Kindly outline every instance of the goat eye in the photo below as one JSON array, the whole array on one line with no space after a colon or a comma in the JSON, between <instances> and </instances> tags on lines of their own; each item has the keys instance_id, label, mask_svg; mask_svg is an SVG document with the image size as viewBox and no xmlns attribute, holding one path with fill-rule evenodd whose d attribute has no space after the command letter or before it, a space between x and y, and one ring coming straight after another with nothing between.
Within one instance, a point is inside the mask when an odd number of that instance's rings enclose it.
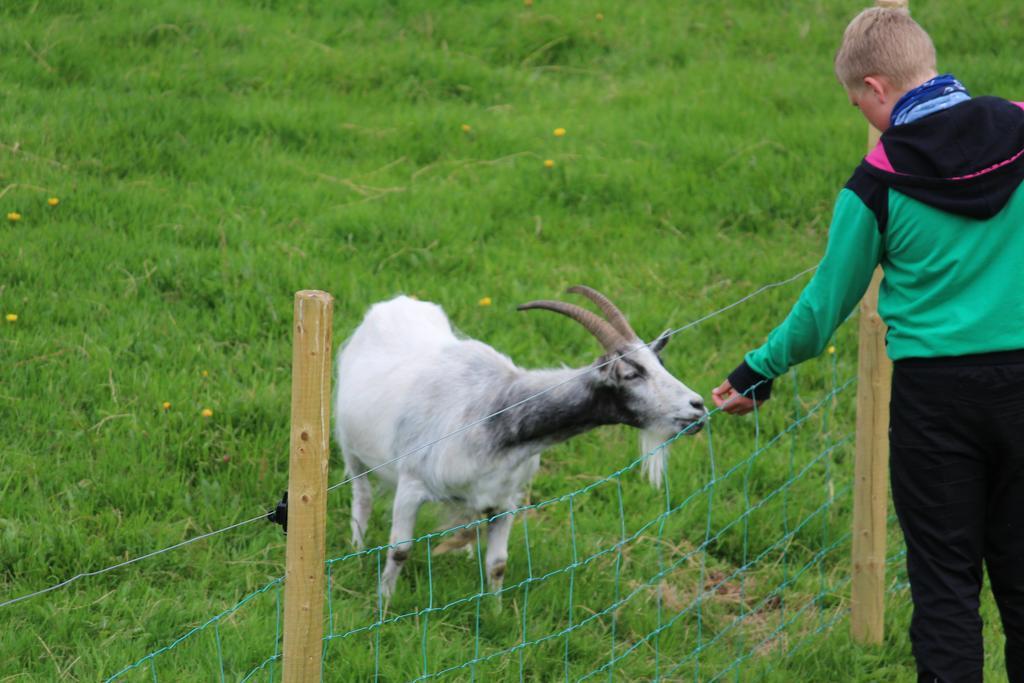
<instances>
[{"instance_id":1,"label":"goat eye","mask_svg":"<svg viewBox=\"0 0 1024 683\"><path fill-rule=\"evenodd\" d=\"M638 379L641 374L633 370L629 370L624 372L620 376L623 381L628 381Z\"/></svg>"}]
</instances>

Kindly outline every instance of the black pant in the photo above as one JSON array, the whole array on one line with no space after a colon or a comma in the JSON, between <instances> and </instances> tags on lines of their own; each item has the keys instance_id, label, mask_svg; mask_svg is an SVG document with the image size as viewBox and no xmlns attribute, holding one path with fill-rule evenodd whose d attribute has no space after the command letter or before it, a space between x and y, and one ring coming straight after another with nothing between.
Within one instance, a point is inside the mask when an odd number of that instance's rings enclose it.
<instances>
[{"instance_id":1,"label":"black pant","mask_svg":"<svg viewBox=\"0 0 1024 683\"><path fill-rule=\"evenodd\" d=\"M984 560L1007 638L1005 652L1009 682L1024 683L1024 355L1023 351L941 359L911 359L895 363L891 407L891 485L895 507L906 541L908 571L914 608L909 634L921 681L951 683L982 681L984 655L979 602Z\"/></svg>"}]
</instances>

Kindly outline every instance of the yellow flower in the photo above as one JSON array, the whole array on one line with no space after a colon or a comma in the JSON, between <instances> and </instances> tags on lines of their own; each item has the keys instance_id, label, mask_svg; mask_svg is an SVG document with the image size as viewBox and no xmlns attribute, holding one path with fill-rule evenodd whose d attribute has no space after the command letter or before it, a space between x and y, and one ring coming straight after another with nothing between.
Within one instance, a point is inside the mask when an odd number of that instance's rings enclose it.
<instances>
[{"instance_id":1,"label":"yellow flower","mask_svg":"<svg viewBox=\"0 0 1024 683\"><path fill-rule=\"evenodd\" d=\"M205 378L209 376L209 374L207 370L202 370L201 372L201 376Z\"/></svg>"},{"instance_id":2,"label":"yellow flower","mask_svg":"<svg viewBox=\"0 0 1024 683\"><path fill-rule=\"evenodd\" d=\"M552 159L548 159L544 161L544 167L549 169L554 167L555 163Z\"/></svg>"},{"instance_id":3,"label":"yellow flower","mask_svg":"<svg viewBox=\"0 0 1024 683\"><path fill-rule=\"evenodd\" d=\"M524 6L528 7L532 7L533 3L533 0L523 0L523 2Z\"/></svg>"},{"instance_id":4,"label":"yellow flower","mask_svg":"<svg viewBox=\"0 0 1024 683\"><path fill-rule=\"evenodd\" d=\"M604 17L605 16L601 13L597 13L594 18L598 21L603 21Z\"/></svg>"},{"instance_id":5,"label":"yellow flower","mask_svg":"<svg viewBox=\"0 0 1024 683\"><path fill-rule=\"evenodd\" d=\"M7 220L11 222L16 222L21 220L22 216L20 213L12 211L12 212L7 213Z\"/></svg>"},{"instance_id":6,"label":"yellow flower","mask_svg":"<svg viewBox=\"0 0 1024 683\"><path fill-rule=\"evenodd\" d=\"M50 197L47 201L48 205L52 207L54 207L58 205L60 201L57 197Z\"/></svg>"},{"instance_id":7,"label":"yellow flower","mask_svg":"<svg viewBox=\"0 0 1024 683\"><path fill-rule=\"evenodd\" d=\"M478 304L481 306L489 306L493 303L491 297L484 297L479 300Z\"/></svg>"},{"instance_id":8,"label":"yellow flower","mask_svg":"<svg viewBox=\"0 0 1024 683\"><path fill-rule=\"evenodd\" d=\"M204 408L201 412L201 416L205 418L209 418L213 416L213 412L212 410L208 408Z\"/></svg>"},{"instance_id":9,"label":"yellow flower","mask_svg":"<svg viewBox=\"0 0 1024 683\"><path fill-rule=\"evenodd\" d=\"M833 354L836 352L836 348L834 345L830 345L828 348L828 352L829 354Z\"/></svg>"},{"instance_id":10,"label":"yellow flower","mask_svg":"<svg viewBox=\"0 0 1024 683\"><path fill-rule=\"evenodd\" d=\"M8 313L5 317L6 321L12 323L17 321L18 319L18 315L14 313Z\"/></svg>"},{"instance_id":11,"label":"yellow flower","mask_svg":"<svg viewBox=\"0 0 1024 683\"><path fill-rule=\"evenodd\" d=\"M472 128L469 124L462 124L461 128L463 132L467 133L471 132Z\"/></svg>"},{"instance_id":12,"label":"yellow flower","mask_svg":"<svg viewBox=\"0 0 1024 683\"><path fill-rule=\"evenodd\" d=\"M170 410L171 406L173 405L169 402L164 402L162 403L162 407L164 411Z\"/></svg>"},{"instance_id":13,"label":"yellow flower","mask_svg":"<svg viewBox=\"0 0 1024 683\"><path fill-rule=\"evenodd\" d=\"M554 129L553 133L555 137L560 137L565 136L566 132L565 128L560 127L555 129Z\"/></svg>"}]
</instances>

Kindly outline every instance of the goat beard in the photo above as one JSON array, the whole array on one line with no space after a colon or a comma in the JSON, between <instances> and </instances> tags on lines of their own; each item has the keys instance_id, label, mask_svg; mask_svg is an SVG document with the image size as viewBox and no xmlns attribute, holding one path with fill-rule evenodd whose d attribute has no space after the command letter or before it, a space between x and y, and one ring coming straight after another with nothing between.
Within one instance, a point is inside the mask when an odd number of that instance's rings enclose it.
<instances>
[{"instance_id":1,"label":"goat beard","mask_svg":"<svg viewBox=\"0 0 1024 683\"><path fill-rule=\"evenodd\" d=\"M647 457L643 462L643 470L646 477L656 489L660 489L662 485L663 475L666 467L669 447L665 442L675 434L659 430L644 429L640 431L640 441L641 455Z\"/></svg>"}]
</instances>

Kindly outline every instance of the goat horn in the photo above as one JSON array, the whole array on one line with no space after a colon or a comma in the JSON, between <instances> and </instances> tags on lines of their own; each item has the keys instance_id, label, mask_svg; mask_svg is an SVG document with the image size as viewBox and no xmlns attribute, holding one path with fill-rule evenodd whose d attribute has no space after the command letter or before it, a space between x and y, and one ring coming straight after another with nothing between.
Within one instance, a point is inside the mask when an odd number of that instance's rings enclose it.
<instances>
[{"instance_id":1,"label":"goat horn","mask_svg":"<svg viewBox=\"0 0 1024 683\"><path fill-rule=\"evenodd\" d=\"M606 321L590 311L576 305L559 301L545 300L539 300L518 305L517 310L522 311L532 309L544 309L556 312L574 319L587 329L602 345L607 352L613 352L622 346L624 340L617 330Z\"/></svg>"},{"instance_id":2,"label":"goat horn","mask_svg":"<svg viewBox=\"0 0 1024 683\"><path fill-rule=\"evenodd\" d=\"M631 327L623 314L605 295L590 287L583 285L577 285L569 288L567 292L582 294L599 306L608 321L626 340L634 340L639 338Z\"/></svg>"}]
</instances>

